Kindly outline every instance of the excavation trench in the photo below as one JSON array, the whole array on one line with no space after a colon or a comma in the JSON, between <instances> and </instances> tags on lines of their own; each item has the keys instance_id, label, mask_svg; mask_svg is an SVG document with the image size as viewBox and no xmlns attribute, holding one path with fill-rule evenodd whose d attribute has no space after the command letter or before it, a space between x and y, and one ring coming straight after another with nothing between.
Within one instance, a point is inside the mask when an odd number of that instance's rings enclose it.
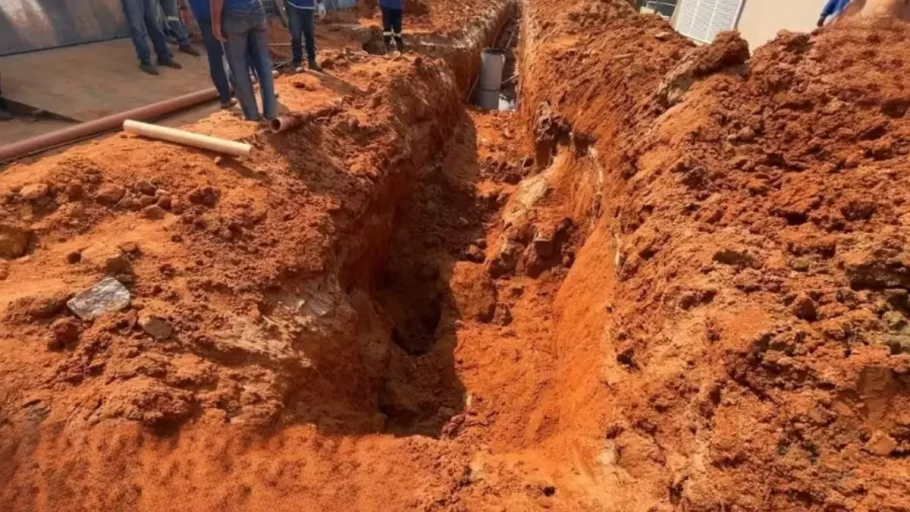
<instances>
[{"instance_id":1,"label":"excavation trench","mask_svg":"<svg viewBox=\"0 0 910 512\"><path fill-rule=\"evenodd\" d=\"M409 46L422 59L441 59L455 80L428 100L441 106L420 120L427 132L442 134L410 143L416 154L395 158L400 168L380 183L365 211L334 248L337 278L289 276L269 291L259 309L264 317L273 318L316 306L315 317L333 317L341 321L320 333L318 327L295 334L296 344L313 361L316 374L309 370L293 371L285 384L286 422L316 423L327 433L357 433L380 430L399 435L416 434L439 437L455 417L461 416L469 399L458 376L455 353L459 329L466 323L508 322L508 306L496 304L496 287L487 272L484 252L496 250L497 238L489 235L509 194L482 189L512 187L532 168L518 152L518 133L512 117L497 119L494 136L501 139L504 131L510 140L500 141L506 149L482 162L477 155L486 149L472 117L486 115L470 111L464 103L479 71L480 51L489 46L509 47L508 73L514 70L518 15L516 3L504 0L494 2L452 38L416 34L407 38ZM378 53L382 35L357 28L351 38L367 38L364 48ZM514 78L504 87L514 104ZM464 265L469 263L471 278L466 277ZM349 320L337 316L344 309Z\"/></svg>"}]
</instances>

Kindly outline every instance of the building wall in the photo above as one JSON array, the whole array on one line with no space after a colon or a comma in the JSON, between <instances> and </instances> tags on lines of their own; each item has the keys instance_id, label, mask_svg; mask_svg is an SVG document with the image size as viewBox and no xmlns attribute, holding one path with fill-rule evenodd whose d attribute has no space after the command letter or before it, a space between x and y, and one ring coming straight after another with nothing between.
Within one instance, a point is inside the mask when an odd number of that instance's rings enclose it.
<instances>
[{"instance_id":1,"label":"building wall","mask_svg":"<svg viewBox=\"0 0 910 512\"><path fill-rule=\"evenodd\" d=\"M758 47L774 38L780 30L807 32L813 30L826 0L745 0L737 28L748 42L752 52Z\"/></svg>"}]
</instances>

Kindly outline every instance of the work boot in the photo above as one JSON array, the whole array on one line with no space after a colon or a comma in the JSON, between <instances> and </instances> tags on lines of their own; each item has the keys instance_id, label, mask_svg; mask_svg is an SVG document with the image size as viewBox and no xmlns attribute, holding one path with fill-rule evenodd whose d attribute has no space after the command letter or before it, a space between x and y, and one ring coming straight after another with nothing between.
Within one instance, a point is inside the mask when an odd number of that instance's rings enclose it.
<instances>
[{"instance_id":1,"label":"work boot","mask_svg":"<svg viewBox=\"0 0 910 512\"><path fill-rule=\"evenodd\" d=\"M309 59L308 62L308 68L312 71L318 72L322 72L323 68L317 63L315 59Z\"/></svg>"},{"instance_id":2,"label":"work boot","mask_svg":"<svg viewBox=\"0 0 910 512\"><path fill-rule=\"evenodd\" d=\"M0 121L8 121L13 119L14 117L11 113L7 111L2 108L0 108Z\"/></svg>"},{"instance_id":3,"label":"work boot","mask_svg":"<svg viewBox=\"0 0 910 512\"><path fill-rule=\"evenodd\" d=\"M198 57L201 56L200 52L195 49L195 48L188 44L187 45L179 47L179 51L186 54L190 55L194 57Z\"/></svg>"},{"instance_id":4,"label":"work boot","mask_svg":"<svg viewBox=\"0 0 910 512\"><path fill-rule=\"evenodd\" d=\"M141 61L139 66L141 70L151 75L159 75L159 72L156 66L149 61Z\"/></svg>"},{"instance_id":5,"label":"work boot","mask_svg":"<svg viewBox=\"0 0 910 512\"><path fill-rule=\"evenodd\" d=\"M175 69L182 69L182 65L170 58L166 60L158 59L158 65L168 67Z\"/></svg>"},{"instance_id":6,"label":"work boot","mask_svg":"<svg viewBox=\"0 0 910 512\"><path fill-rule=\"evenodd\" d=\"M397 52L404 53L405 50L404 45L402 38L402 37L399 36L395 37L395 39Z\"/></svg>"}]
</instances>

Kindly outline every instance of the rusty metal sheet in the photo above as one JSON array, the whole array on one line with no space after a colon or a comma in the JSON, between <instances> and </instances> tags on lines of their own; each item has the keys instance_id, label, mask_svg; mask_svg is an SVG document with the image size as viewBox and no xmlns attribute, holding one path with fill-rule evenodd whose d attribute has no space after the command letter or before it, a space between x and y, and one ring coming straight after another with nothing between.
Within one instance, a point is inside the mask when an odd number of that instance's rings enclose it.
<instances>
[{"instance_id":1,"label":"rusty metal sheet","mask_svg":"<svg viewBox=\"0 0 910 512\"><path fill-rule=\"evenodd\" d=\"M128 32L121 6L121 0L0 0L0 55L4 55L104 40L127 36Z\"/></svg>"}]
</instances>

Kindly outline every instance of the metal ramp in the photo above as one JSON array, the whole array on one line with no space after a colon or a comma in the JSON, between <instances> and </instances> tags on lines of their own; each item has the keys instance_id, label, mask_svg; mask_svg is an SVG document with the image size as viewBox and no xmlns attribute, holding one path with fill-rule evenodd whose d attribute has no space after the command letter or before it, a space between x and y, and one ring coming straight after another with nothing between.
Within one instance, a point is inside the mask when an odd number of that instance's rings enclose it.
<instances>
[{"instance_id":1,"label":"metal ramp","mask_svg":"<svg viewBox=\"0 0 910 512\"><path fill-rule=\"evenodd\" d=\"M0 55L5 55L113 39L129 35L123 14L120 0L1 0L0 5Z\"/></svg>"}]
</instances>

